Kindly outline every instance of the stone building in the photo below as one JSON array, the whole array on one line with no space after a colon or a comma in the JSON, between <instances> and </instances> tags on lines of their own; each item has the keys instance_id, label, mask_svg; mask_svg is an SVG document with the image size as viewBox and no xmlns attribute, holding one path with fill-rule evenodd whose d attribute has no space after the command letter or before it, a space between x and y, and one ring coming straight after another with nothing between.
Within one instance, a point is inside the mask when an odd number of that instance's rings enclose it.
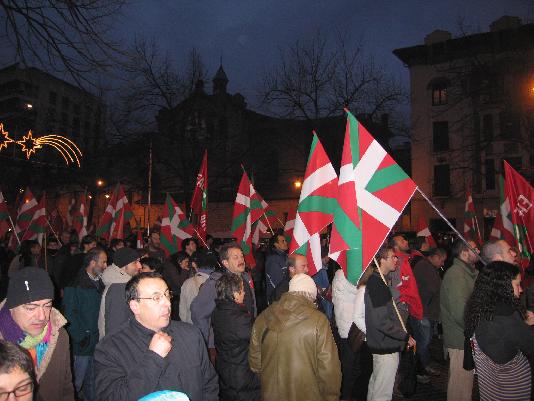
<instances>
[{"instance_id":1,"label":"stone building","mask_svg":"<svg viewBox=\"0 0 534 401\"><path fill-rule=\"evenodd\" d=\"M410 69L411 104L412 178L458 228L462 227L466 188L471 188L481 227L485 236L489 235L498 206L498 174L502 172L502 160L506 160L528 178L534 177L534 127L533 123L534 91L534 24L522 24L520 18L505 16L492 23L488 32L453 38L450 32L438 30L426 36L423 44L394 50L394 54ZM429 219L433 231L447 229L425 201L417 194L411 203L412 227L416 227L419 215Z\"/></svg>"}]
</instances>

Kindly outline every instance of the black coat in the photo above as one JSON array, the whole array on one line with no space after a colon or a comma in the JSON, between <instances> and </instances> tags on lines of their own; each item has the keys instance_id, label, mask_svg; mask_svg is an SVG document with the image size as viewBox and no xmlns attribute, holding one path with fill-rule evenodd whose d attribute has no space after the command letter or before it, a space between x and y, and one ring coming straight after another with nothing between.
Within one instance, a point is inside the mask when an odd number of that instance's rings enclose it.
<instances>
[{"instance_id":1,"label":"black coat","mask_svg":"<svg viewBox=\"0 0 534 401\"><path fill-rule=\"evenodd\" d=\"M261 399L261 395L259 378L250 370L248 360L248 350L252 325L252 318L245 306L231 301L217 300L215 309L212 315L212 322L215 344L217 351L216 368L219 374L220 401L252 401Z\"/></svg>"},{"instance_id":2,"label":"black coat","mask_svg":"<svg viewBox=\"0 0 534 401\"><path fill-rule=\"evenodd\" d=\"M97 345L94 356L95 378L97 392L96 397L99 401L136 401L146 395L159 390L170 390L181 391L188 395L191 401L218 401L218 387L217 376L208 356L204 341L199 330L190 324L172 321L163 331L172 337L172 349L164 359L148 348L154 332L139 324L136 319L131 319L118 330L105 336Z\"/></svg>"}]
</instances>

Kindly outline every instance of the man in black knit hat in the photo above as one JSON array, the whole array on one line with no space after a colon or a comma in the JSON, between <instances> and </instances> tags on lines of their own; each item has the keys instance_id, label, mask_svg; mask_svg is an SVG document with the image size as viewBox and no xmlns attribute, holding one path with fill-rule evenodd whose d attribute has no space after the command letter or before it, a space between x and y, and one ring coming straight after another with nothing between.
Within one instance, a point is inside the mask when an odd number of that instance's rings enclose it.
<instances>
[{"instance_id":1,"label":"man in black knit hat","mask_svg":"<svg viewBox=\"0 0 534 401\"><path fill-rule=\"evenodd\" d=\"M28 350L32 357L39 386L38 394L43 401L74 401L74 390L72 382L70 353L69 348L69 338L63 326L68 322L52 305L52 300L54 296L54 288L48 273L42 269L33 267L26 267L16 272L11 278L8 286L7 299L0 304L0 338L17 344Z\"/></svg>"}]
</instances>

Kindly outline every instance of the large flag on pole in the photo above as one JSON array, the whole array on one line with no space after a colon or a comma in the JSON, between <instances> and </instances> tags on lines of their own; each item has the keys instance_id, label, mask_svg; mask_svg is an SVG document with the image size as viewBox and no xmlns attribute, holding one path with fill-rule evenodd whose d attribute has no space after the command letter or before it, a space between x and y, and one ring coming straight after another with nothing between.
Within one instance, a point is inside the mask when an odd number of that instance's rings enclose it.
<instances>
[{"instance_id":1,"label":"large flag on pole","mask_svg":"<svg viewBox=\"0 0 534 401\"><path fill-rule=\"evenodd\" d=\"M286 241L290 244L293 233L295 223L296 213L296 208L292 207L288 212L286 221L284 225L284 236L286 237Z\"/></svg>"},{"instance_id":2,"label":"large flag on pole","mask_svg":"<svg viewBox=\"0 0 534 401\"><path fill-rule=\"evenodd\" d=\"M5 200L1 191L0 192L0 238L3 238L10 226L10 217L9 212L6 201Z\"/></svg>"},{"instance_id":3,"label":"large flag on pole","mask_svg":"<svg viewBox=\"0 0 534 401\"><path fill-rule=\"evenodd\" d=\"M425 218L421 217L420 217L418 221L418 226L417 237L424 237L427 243L430 248L434 248L438 246L437 245L431 233L427 222Z\"/></svg>"},{"instance_id":4,"label":"large flag on pole","mask_svg":"<svg viewBox=\"0 0 534 401\"><path fill-rule=\"evenodd\" d=\"M318 137L314 132L309 156L296 214L292 238L289 253L298 253L307 256L309 274L313 275L322 268L321 257L320 234L323 229L333 221L333 214L336 203L338 177Z\"/></svg>"},{"instance_id":5,"label":"large flag on pole","mask_svg":"<svg viewBox=\"0 0 534 401\"><path fill-rule=\"evenodd\" d=\"M242 248L246 264L250 266L255 266L255 259L253 254L252 241L252 226L262 215L266 211L264 210L261 196L257 194L245 171L243 171L234 206L231 230L238 243Z\"/></svg>"},{"instance_id":6,"label":"large flag on pole","mask_svg":"<svg viewBox=\"0 0 534 401\"><path fill-rule=\"evenodd\" d=\"M24 233L28 228L32 220L34 214L37 209L38 205L37 201L33 195L29 188L27 188L24 194L20 205L18 209L16 221L15 226L15 234L11 237L9 247L12 249L16 249L18 245L17 238L21 239Z\"/></svg>"},{"instance_id":7,"label":"large flag on pole","mask_svg":"<svg viewBox=\"0 0 534 401\"><path fill-rule=\"evenodd\" d=\"M499 173L499 209L493 225L490 237L491 240L499 240L504 239L511 245L516 245L516 240L514 236L514 228L513 226L509 200L505 193L505 186L504 177Z\"/></svg>"},{"instance_id":8,"label":"large flag on pole","mask_svg":"<svg viewBox=\"0 0 534 401\"><path fill-rule=\"evenodd\" d=\"M355 284L363 271L370 263L413 195L417 187L411 179L366 129L351 113L347 111L347 122L339 185L338 206L335 213L330 248L331 257L338 260L345 272L348 280Z\"/></svg>"},{"instance_id":9,"label":"large flag on pole","mask_svg":"<svg viewBox=\"0 0 534 401\"><path fill-rule=\"evenodd\" d=\"M181 250L181 243L183 239L192 237L195 233L194 227L186 217L183 211L168 193L163 210L163 215L161 223L160 235L162 247L167 257Z\"/></svg>"},{"instance_id":10,"label":"large flag on pole","mask_svg":"<svg viewBox=\"0 0 534 401\"><path fill-rule=\"evenodd\" d=\"M46 206L45 194L43 193L42 197L39 203L36 208L31 221L28 227L25 231L20 241L27 240L37 240L42 245L44 235L46 234L47 229Z\"/></svg>"},{"instance_id":11,"label":"large flag on pole","mask_svg":"<svg viewBox=\"0 0 534 401\"><path fill-rule=\"evenodd\" d=\"M115 189L107 207L101 218L99 225L96 230L96 236L105 238L106 240L110 240L114 238L123 239L124 237L124 226L134 216L129 203L121 185L119 183Z\"/></svg>"},{"instance_id":12,"label":"large flag on pole","mask_svg":"<svg viewBox=\"0 0 534 401\"><path fill-rule=\"evenodd\" d=\"M83 237L87 235L88 212L87 203L87 195L85 194L80 197L78 209L74 211L71 217L72 227L76 232L80 241Z\"/></svg>"},{"instance_id":13,"label":"large flag on pole","mask_svg":"<svg viewBox=\"0 0 534 401\"><path fill-rule=\"evenodd\" d=\"M518 244L522 260L529 259L534 252L534 189L530 183L515 170L504 160L505 180L505 193L510 203L511 217L514 229L514 233Z\"/></svg>"},{"instance_id":14,"label":"large flag on pole","mask_svg":"<svg viewBox=\"0 0 534 401\"><path fill-rule=\"evenodd\" d=\"M204 154L201 166L197 176L195 190L194 190L191 202L191 210L195 215L197 220L196 229L200 237L205 241L207 230L207 200L208 180L207 149Z\"/></svg>"},{"instance_id":15,"label":"large flag on pole","mask_svg":"<svg viewBox=\"0 0 534 401\"><path fill-rule=\"evenodd\" d=\"M473 199L470 190L466 190L466 200L464 214L464 237L468 240L472 240L481 246L482 241L477 219Z\"/></svg>"}]
</instances>

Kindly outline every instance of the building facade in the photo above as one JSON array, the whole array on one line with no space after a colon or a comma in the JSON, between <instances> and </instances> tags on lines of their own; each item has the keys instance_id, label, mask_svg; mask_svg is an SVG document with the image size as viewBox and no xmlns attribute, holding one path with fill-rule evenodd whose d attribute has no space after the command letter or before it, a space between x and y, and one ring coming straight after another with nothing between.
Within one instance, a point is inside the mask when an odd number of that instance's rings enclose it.
<instances>
[{"instance_id":1,"label":"building facade","mask_svg":"<svg viewBox=\"0 0 534 401\"><path fill-rule=\"evenodd\" d=\"M499 191L498 174L503 173L502 161L506 160L528 179L534 178L534 121L532 117L534 109L534 24L522 24L519 18L505 16L492 23L488 32L453 38L448 31L435 31L425 37L424 44L395 50L394 54L409 68L411 99L411 151L412 177L417 184L458 228L462 227L466 188L472 191L480 228L488 238L498 206ZM433 231L449 230L421 196L417 194L411 202L412 226L415 230L419 216L429 220Z\"/></svg>"}]
</instances>

